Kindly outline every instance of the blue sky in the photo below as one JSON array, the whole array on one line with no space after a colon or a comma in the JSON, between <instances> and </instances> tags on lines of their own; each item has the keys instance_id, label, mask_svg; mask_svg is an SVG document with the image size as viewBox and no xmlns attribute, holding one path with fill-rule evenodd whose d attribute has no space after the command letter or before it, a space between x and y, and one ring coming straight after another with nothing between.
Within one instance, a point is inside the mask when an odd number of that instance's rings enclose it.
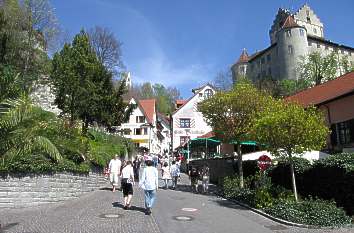
<instances>
[{"instance_id":1,"label":"blue sky","mask_svg":"<svg viewBox=\"0 0 354 233\"><path fill-rule=\"evenodd\" d=\"M133 83L149 82L156 83L161 83L167 86L176 86L180 91L183 97L188 98L191 94L192 89L212 80L219 71L228 69L238 58L244 47L250 54L269 46L269 40L268 33L279 7L296 10L307 2L324 24L324 31L326 39L339 43L354 47L354 0L327 1L321 0L302 1L292 0L250 0L246 1L230 0L105 0L50 0L53 6L62 28L74 36L82 28L88 29L96 25L107 27L113 31L118 39L122 42L123 61L133 77Z\"/></svg>"}]
</instances>

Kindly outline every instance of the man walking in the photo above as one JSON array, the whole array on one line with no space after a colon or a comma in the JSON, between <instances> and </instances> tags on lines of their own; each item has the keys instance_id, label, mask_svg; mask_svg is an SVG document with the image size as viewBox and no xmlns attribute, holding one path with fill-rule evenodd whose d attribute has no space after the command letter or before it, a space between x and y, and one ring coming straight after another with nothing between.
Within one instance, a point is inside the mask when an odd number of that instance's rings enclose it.
<instances>
[{"instance_id":1,"label":"man walking","mask_svg":"<svg viewBox=\"0 0 354 233\"><path fill-rule=\"evenodd\" d=\"M118 184L118 178L120 175L121 162L119 158L118 154L115 154L114 158L110 161L109 166L110 181L113 187L112 190L112 192L115 192L116 188L116 187Z\"/></svg>"},{"instance_id":2,"label":"man walking","mask_svg":"<svg viewBox=\"0 0 354 233\"><path fill-rule=\"evenodd\" d=\"M172 161L172 165L170 169L171 169L172 183L172 188L175 189L176 189L177 185L177 182L180 176L180 171L179 167L176 163L176 161Z\"/></svg>"},{"instance_id":3,"label":"man walking","mask_svg":"<svg viewBox=\"0 0 354 233\"><path fill-rule=\"evenodd\" d=\"M146 215L150 215L151 213L151 209L153 205L156 198L156 192L158 189L158 169L153 166L153 162L152 160L148 160L146 161L145 162L146 166L143 171L141 177L139 181L139 185L144 191L145 199Z\"/></svg>"}]
</instances>

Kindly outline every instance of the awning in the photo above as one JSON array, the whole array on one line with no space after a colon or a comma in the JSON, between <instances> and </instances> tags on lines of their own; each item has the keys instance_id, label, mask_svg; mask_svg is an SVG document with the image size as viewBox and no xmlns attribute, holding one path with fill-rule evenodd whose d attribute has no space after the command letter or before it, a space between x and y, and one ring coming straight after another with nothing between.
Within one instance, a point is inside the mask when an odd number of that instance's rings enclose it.
<instances>
[{"instance_id":1,"label":"awning","mask_svg":"<svg viewBox=\"0 0 354 233\"><path fill-rule=\"evenodd\" d=\"M148 139L132 139L132 142L135 143L148 143Z\"/></svg>"}]
</instances>

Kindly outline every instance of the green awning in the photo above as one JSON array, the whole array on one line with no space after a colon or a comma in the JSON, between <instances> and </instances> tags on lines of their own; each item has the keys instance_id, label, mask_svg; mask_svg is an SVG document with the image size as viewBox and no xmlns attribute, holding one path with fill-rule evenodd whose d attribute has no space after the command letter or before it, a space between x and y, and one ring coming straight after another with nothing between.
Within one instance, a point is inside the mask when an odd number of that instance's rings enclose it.
<instances>
[{"instance_id":1,"label":"green awning","mask_svg":"<svg viewBox=\"0 0 354 233\"><path fill-rule=\"evenodd\" d=\"M256 146L257 144L257 142L255 141L240 141L242 142L239 144L243 145L251 145ZM231 144L236 144L239 142L235 141L232 141Z\"/></svg>"}]
</instances>

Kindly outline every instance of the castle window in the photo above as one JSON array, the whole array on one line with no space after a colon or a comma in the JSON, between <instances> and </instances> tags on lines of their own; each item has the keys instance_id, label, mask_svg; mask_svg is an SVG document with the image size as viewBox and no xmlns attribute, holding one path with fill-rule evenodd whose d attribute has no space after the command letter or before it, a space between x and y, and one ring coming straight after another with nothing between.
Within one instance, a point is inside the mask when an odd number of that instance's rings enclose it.
<instances>
[{"instance_id":1,"label":"castle window","mask_svg":"<svg viewBox=\"0 0 354 233\"><path fill-rule=\"evenodd\" d=\"M320 48L321 47L319 43L317 44L317 48Z\"/></svg>"},{"instance_id":2,"label":"castle window","mask_svg":"<svg viewBox=\"0 0 354 233\"><path fill-rule=\"evenodd\" d=\"M308 46L312 46L312 42L310 40L308 43Z\"/></svg>"},{"instance_id":3,"label":"castle window","mask_svg":"<svg viewBox=\"0 0 354 233\"><path fill-rule=\"evenodd\" d=\"M341 54L345 54L345 51L343 50L341 50Z\"/></svg>"},{"instance_id":4,"label":"castle window","mask_svg":"<svg viewBox=\"0 0 354 233\"><path fill-rule=\"evenodd\" d=\"M271 55L269 53L267 56L267 62L270 62L271 60Z\"/></svg>"},{"instance_id":5,"label":"castle window","mask_svg":"<svg viewBox=\"0 0 354 233\"><path fill-rule=\"evenodd\" d=\"M291 30L286 30L286 33L287 37L291 37Z\"/></svg>"},{"instance_id":6,"label":"castle window","mask_svg":"<svg viewBox=\"0 0 354 233\"><path fill-rule=\"evenodd\" d=\"M261 64L265 64L265 58L263 56L261 59Z\"/></svg>"},{"instance_id":7,"label":"castle window","mask_svg":"<svg viewBox=\"0 0 354 233\"><path fill-rule=\"evenodd\" d=\"M314 28L313 29L314 34L317 34L317 30L318 29Z\"/></svg>"},{"instance_id":8,"label":"castle window","mask_svg":"<svg viewBox=\"0 0 354 233\"><path fill-rule=\"evenodd\" d=\"M309 10L306 10L306 15L309 16L310 14Z\"/></svg>"},{"instance_id":9,"label":"castle window","mask_svg":"<svg viewBox=\"0 0 354 233\"><path fill-rule=\"evenodd\" d=\"M300 29L300 36L304 36L304 29Z\"/></svg>"},{"instance_id":10,"label":"castle window","mask_svg":"<svg viewBox=\"0 0 354 233\"><path fill-rule=\"evenodd\" d=\"M329 47L326 45L325 48L325 50L328 50Z\"/></svg>"},{"instance_id":11,"label":"castle window","mask_svg":"<svg viewBox=\"0 0 354 233\"><path fill-rule=\"evenodd\" d=\"M271 76L272 75L270 66L268 69L268 76Z\"/></svg>"},{"instance_id":12,"label":"castle window","mask_svg":"<svg viewBox=\"0 0 354 233\"><path fill-rule=\"evenodd\" d=\"M288 54L292 55L294 52L293 46L292 45L288 45Z\"/></svg>"},{"instance_id":13,"label":"castle window","mask_svg":"<svg viewBox=\"0 0 354 233\"><path fill-rule=\"evenodd\" d=\"M307 23L311 23L311 21L310 17L305 18L307 19Z\"/></svg>"}]
</instances>

